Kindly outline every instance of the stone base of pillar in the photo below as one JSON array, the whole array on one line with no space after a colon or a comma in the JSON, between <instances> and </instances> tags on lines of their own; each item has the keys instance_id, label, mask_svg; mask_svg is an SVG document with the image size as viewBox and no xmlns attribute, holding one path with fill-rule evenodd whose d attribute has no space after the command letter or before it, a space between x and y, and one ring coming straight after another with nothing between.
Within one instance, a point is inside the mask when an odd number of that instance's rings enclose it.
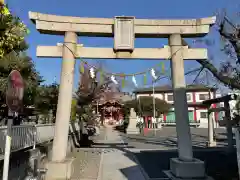
<instances>
[{"instance_id":1,"label":"stone base of pillar","mask_svg":"<svg viewBox=\"0 0 240 180\"><path fill-rule=\"evenodd\" d=\"M196 159L190 162L181 161L180 159L176 158L172 158L170 161L170 171L165 171L165 173L170 179L175 180L209 180L212 178L207 177L205 173L205 169L204 162L200 160Z\"/></svg>"},{"instance_id":2,"label":"stone base of pillar","mask_svg":"<svg viewBox=\"0 0 240 180\"><path fill-rule=\"evenodd\" d=\"M172 180L214 180L214 179L208 176L207 176L203 178L199 178L201 179L197 178L179 178L174 176L171 172L172 171L164 171L168 178Z\"/></svg>"},{"instance_id":3,"label":"stone base of pillar","mask_svg":"<svg viewBox=\"0 0 240 180\"><path fill-rule=\"evenodd\" d=\"M45 180L49 180L66 179L70 179L72 175L74 170L72 166L72 165L74 158L70 158L72 159L66 159L65 161L61 162L47 162L45 166L45 167L47 170L45 177Z\"/></svg>"},{"instance_id":4,"label":"stone base of pillar","mask_svg":"<svg viewBox=\"0 0 240 180\"><path fill-rule=\"evenodd\" d=\"M127 134L139 134L139 129L137 128L127 128Z\"/></svg>"},{"instance_id":5,"label":"stone base of pillar","mask_svg":"<svg viewBox=\"0 0 240 180\"><path fill-rule=\"evenodd\" d=\"M216 145L216 141L212 141L214 142L207 142L207 147L216 147L217 143Z\"/></svg>"}]
</instances>

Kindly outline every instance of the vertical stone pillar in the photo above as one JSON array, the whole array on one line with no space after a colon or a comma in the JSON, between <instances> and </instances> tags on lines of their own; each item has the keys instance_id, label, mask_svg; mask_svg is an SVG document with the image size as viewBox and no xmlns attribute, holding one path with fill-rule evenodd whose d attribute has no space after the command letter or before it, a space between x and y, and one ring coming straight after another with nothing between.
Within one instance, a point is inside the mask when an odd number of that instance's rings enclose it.
<instances>
[{"instance_id":1,"label":"vertical stone pillar","mask_svg":"<svg viewBox=\"0 0 240 180\"><path fill-rule=\"evenodd\" d=\"M208 146L211 147L216 146L216 141L214 141L214 130L213 119L212 114L215 112L210 113L212 112L208 112Z\"/></svg>"},{"instance_id":2,"label":"vertical stone pillar","mask_svg":"<svg viewBox=\"0 0 240 180\"><path fill-rule=\"evenodd\" d=\"M68 139L69 125L71 109L72 97L73 85L74 77L75 59L75 55L74 55L77 44L77 36L75 32L66 32L65 35L63 47L63 55L61 75L61 79L60 83L58 101L56 119L55 128L55 132L53 144L53 148L52 161L56 162L60 162L65 160L66 155L67 151Z\"/></svg>"},{"instance_id":3,"label":"vertical stone pillar","mask_svg":"<svg viewBox=\"0 0 240 180\"><path fill-rule=\"evenodd\" d=\"M189 123L188 108L186 93L186 88L184 72L184 67L183 52L181 35L179 34L172 34L169 39L169 43L171 48L171 67L172 79L172 83L174 98L174 105L176 121L176 126L178 145L178 150L179 158L184 161L192 161L193 156L190 129Z\"/></svg>"},{"instance_id":4,"label":"vertical stone pillar","mask_svg":"<svg viewBox=\"0 0 240 180\"><path fill-rule=\"evenodd\" d=\"M233 149L233 135L232 128L231 119L230 106L228 101L224 102L224 108L226 109L225 113L226 125L227 134L228 144L228 151L232 151Z\"/></svg>"},{"instance_id":5,"label":"vertical stone pillar","mask_svg":"<svg viewBox=\"0 0 240 180\"><path fill-rule=\"evenodd\" d=\"M171 49L171 62L172 78L172 82L174 97L174 104L176 120L176 126L178 146L178 158L172 158L170 161L170 171L166 171L167 176L171 179L205 179L205 171L204 162L193 158L193 155L191 137L188 113L188 107L186 93L186 89L184 73L184 67L183 52L181 35L177 34L172 34L174 35L170 35L169 41Z\"/></svg>"}]
</instances>

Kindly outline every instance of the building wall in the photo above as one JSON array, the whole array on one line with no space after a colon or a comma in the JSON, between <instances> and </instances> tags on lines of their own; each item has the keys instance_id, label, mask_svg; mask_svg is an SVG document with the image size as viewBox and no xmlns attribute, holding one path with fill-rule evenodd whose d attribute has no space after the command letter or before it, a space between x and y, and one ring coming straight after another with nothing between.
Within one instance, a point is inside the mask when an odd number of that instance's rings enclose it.
<instances>
[{"instance_id":1,"label":"building wall","mask_svg":"<svg viewBox=\"0 0 240 180\"><path fill-rule=\"evenodd\" d=\"M208 122L207 113L207 109L205 108L197 108L189 107L188 109L189 111L193 111L194 121L198 122L199 120L200 122L200 127L207 127ZM209 93L208 91L203 91L201 92L187 92L187 97L188 103L199 103L203 101L208 99L209 98L205 97L206 99L203 99L204 94L206 97ZM167 102L173 104L173 93L158 93L156 92L154 96L157 98L162 99L163 99ZM212 113L210 117L214 119L214 121L220 120L219 119L218 113ZM214 92L210 92L210 96L211 99L215 97L220 97L221 95L217 93L217 94L212 93ZM141 96L152 96L151 92L150 94L137 94L137 98ZM166 121L167 117L166 113L163 117L163 120ZM174 111L174 108L173 108L169 111ZM217 105L212 105L215 106Z\"/></svg>"},{"instance_id":2,"label":"building wall","mask_svg":"<svg viewBox=\"0 0 240 180\"><path fill-rule=\"evenodd\" d=\"M164 99L163 94L159 93L158 93L154 94L154 96L155 98ZM149 96L153 96L153 94L137 94L137 98L141 96L144 97Z\"/></svg>"}]
</instances>

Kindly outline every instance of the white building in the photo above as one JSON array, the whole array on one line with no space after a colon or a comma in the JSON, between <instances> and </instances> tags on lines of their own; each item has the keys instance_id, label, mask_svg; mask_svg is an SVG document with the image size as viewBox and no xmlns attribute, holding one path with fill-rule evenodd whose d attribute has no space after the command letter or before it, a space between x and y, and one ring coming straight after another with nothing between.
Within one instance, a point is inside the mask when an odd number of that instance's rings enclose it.
<instances>
[{"instance_id":1,"label":"white building","mask_svg":"<svg viewBox=\"0 0 240 180\"><path fill-rule=\"evenodd\" d=\"M208 122L208 118L207 109L197 105L202 102L202 101L222 96L218 93L216 88L211 88L201 85L190 85L188 86L187 87L187 100L188 104L189 120L191 125L202 127L207 127ZM173 91L171 86L164 85L166 86L163 86L155 87L155 91L154 96L156 98L162 99L169 103L173 105L174 102L173 97ZM174 108L172 107L168 113L163 115L160 117L158 117L158 121L161 121L161 124L166 125L174 125L176 121L175 117ZM142 89L138 89L134 92L137 98L141 96L153 96L153 93L152 88L146 88ZM212 117L216 122L220 119L222 119L222 115L217 112L213 113ZM145 119L145 123L150 123L149 127L151 127L151 121L152 117L144 117ZM214 107L218 106L214 104L213 107L216 106Z\"/></svg>"}]
</instances>

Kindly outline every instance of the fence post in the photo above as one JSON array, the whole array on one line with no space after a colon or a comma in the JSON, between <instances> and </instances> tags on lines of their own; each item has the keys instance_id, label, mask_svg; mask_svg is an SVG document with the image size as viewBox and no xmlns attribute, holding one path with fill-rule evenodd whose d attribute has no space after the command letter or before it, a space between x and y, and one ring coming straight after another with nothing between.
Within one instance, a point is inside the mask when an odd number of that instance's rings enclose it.
<instances>
[{"instance_id":1,"label":"fence post","mask_svg":"<svg viewBox=\"0 0 240 180\"><path fill-rule=\"evenodd\" d=\"M240 136L239 132L240 134L239 130L240 132L240 127L236 127L235 129L235 133L236 145L237 157L238 169L239 179L240 177Z\"/></svg>"},{"instance_id":2,"label":"fence post","mask_svg":"<svg viewBox=\"0 0 240 180\"><path fill-rule=\"evenodd\" d=\"M37 127L35 124L33 127L33 149L37 148L36 147L37 139Z\"/></svg>"}]
</instances>

